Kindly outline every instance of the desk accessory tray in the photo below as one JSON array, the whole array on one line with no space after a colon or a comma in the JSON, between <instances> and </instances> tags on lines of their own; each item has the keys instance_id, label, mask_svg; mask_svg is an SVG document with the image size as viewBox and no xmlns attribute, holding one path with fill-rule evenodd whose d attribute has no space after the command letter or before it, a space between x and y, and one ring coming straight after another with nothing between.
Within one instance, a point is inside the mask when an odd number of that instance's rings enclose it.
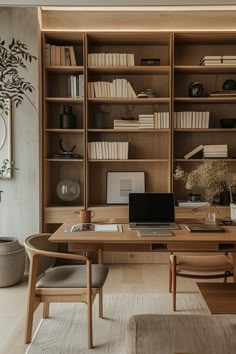
<instances>
[{"instance_id":1,"label":"desk accessory tray","mask_svg":"<svg viewBox=\"0 0 236 354\"><path fill-rule=\"evenodd\" d=\"M191 224L185 224L185 227L188 231L193 232L225 232L225 229L220 226L217 224L204 224L198 223L194 224L195 223Z\"/></svg>"}]
</instances>

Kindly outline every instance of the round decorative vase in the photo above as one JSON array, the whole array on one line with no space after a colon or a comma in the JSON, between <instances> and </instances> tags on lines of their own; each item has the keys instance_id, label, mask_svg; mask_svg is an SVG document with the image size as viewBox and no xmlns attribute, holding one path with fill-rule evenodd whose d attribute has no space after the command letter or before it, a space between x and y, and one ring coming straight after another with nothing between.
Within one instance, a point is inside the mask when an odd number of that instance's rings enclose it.
<instances>
[{"instance_id":1,"label":"round decorative vase","mask_svg":"<svg viewBox=\"0 0 236 354\"><path fill-rule=\"evenodd\" d=\"M17 238L13 237L0 237L0 287L6 287L14 285L18 283L22 280L24 274L25 266L25 250L23 246L19 242Z\"/></svg>"},{"instance_id":2,"label":"round decorative vase","mask_svg":"<svg viewBox=\"0 0 236 354\"><path fill-rule=\"evenodd\" d=\"M72 106L66 105L64 105L63 108L63 112L60 116L60 128L63 129L75 129L76 127L76 119L75 115L72 114Z\"/></svg>"}]
</instances>

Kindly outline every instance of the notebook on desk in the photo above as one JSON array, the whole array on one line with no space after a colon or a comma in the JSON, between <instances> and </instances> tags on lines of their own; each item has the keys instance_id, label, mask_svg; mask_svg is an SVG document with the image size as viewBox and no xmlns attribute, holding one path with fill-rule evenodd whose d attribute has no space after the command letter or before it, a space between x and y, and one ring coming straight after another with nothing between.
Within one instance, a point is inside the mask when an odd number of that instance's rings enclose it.
<instances>
[{"instance_id":1,"label":"notebook on desk","mask_svg":"<svg viewBox=\"0 0 236 354\"><path fill-rule=\"evenodd\" d=\"M175 222L175 199L173 193L129 193L129 225L130 229L180 229Z\"/></svg>"}]
</instances>

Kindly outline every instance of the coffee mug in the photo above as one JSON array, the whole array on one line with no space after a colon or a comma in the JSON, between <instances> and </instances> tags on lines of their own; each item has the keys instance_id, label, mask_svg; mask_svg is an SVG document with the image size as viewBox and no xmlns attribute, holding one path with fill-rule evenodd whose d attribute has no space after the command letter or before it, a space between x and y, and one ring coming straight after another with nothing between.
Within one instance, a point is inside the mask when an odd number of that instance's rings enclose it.
<instances>
[{"instance_id":1,"label":"coffee mug","mask_svg":"<svg viewBox=\"0 0 236 354\"><path fill-rule=\"evenodd\" d=\"M80 222L83 223L90 223L92 218L95 216L95 212L92 210L80 210L79 214L80 216Z\"/></svg>"}]
</instances>

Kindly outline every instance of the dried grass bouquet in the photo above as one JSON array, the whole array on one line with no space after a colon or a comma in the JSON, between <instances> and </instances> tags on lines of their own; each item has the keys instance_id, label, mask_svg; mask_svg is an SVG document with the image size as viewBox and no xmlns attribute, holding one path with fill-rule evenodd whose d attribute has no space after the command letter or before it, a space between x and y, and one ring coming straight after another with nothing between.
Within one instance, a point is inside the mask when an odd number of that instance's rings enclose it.
<instances>
[{"instance_id":1,"label":"dried grass bouquet","mask_svg":"<svg viewBox=\"0 0 236 354\"><path fill-rule=\"evenodd\" d=\"M174 175L174 180L181 180L185 183L185 187L187 190L191 190L195 193L199 193L204 194L207 201L211 204L213 203L213 199L217 193L223 192L225 190L229 190L229 186L235 185L235 175L229 172L228 164L226 162L219 160L204 160L201 164L196 167L197 168L188 173L183 170L179 164L176 168Z\"/></svg>"}]
</instances>

